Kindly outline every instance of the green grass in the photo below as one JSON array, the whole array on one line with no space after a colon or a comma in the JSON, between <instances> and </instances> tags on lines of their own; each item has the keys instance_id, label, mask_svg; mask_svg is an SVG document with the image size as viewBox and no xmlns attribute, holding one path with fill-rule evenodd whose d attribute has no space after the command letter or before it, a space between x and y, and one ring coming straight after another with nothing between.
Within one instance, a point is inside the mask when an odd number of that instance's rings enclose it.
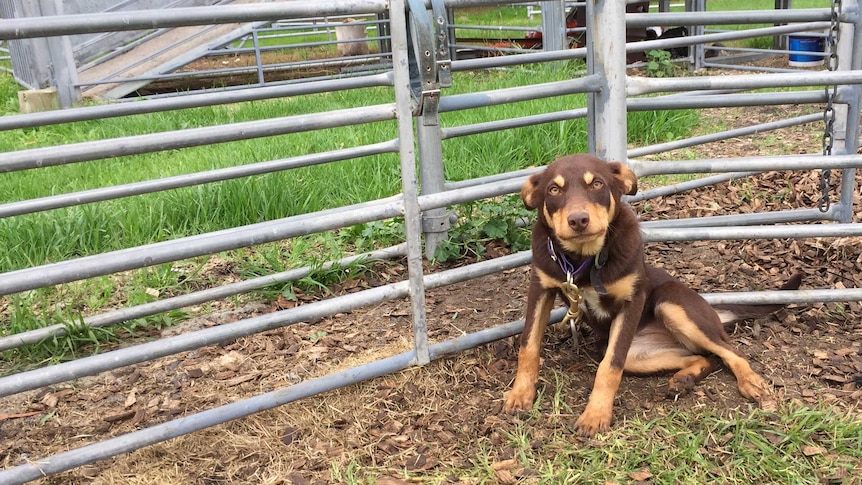
<instances>
[{"instance_id":1,"label":"green grass","mask_svg":"<svg viewBox=\"0 0 862 485\"><path fill-rule=\"evenodd\" d=\"M862 420L854 413L840 410L828 404L808 405L789 403L776 412L734 409L730 410L671 411L663 415L653 411L617 424L611 432L588 441L577 438L571 429L572 415L550 415L542 417L535 413L513 427L503 425L499 431L504 437L504 443L493 444L483 436L476 445L481 451L462 467L439 467L432 472L403 473L424 483L448 483L455 478L472 483L509 483L495 472L494 465L501 462L500 454L513 455L515 464L506 468L510 476L528 477L524 483L543 484L628 483L701 484L707 483L796 485L830 483L854 483L862 460ZM354 484L372 484L380 476L390 476L394 473L364 467L354 460L347 463L333 462L331 479ZM548 423L540 424L541 419L555 423L550 433Z\"/></svg>"},{"instance_id":2,"label":"green grass","mask_svg":"<svg viewBox=\"0 0 862 485\"><path fill-rule=\"evenodd\" d=\"M563 484L616 482L629 483L634 473L646 471L654 483L771 483L791 484L820 483L829 476L853 476L855 467L862 461L862 423L857 416L843 413L827 405L809 407L789 405L777 413L734 410L722 413L712 410L701 412L671 412L663 416L651 412L623 423L594 443L585 443L572 439L567 418L563 420L546 445L536 451L530 444L533 440L529 418L510 435L510 443L524 467L535 471L541 483Z\"/></svg>"},{"instance_id":3,"label":"green grass","mask_svg":"<svg viewBox=\"0 0 862 485\"><path fill-rule=\"evenodd\" d=\"M399 165L396 155L383 155L283 172L15 217L0 220L0 240L6 249L0 257L0 271L8 271L62 260L361 202L395 194L400 190ZM7 202L257 162L382 141L396 137L395 123L378 123L226 144L88 162L11 173L0 179L0 201ZM0 152L171 130L392 102L391 90L375 89L118 118L107 122L85 122L0 133ZM561 154L586 150L586 128L583 119L449 140L444 143L446 178L458 180L509 171L544 163ZM569 79L571 70L534 67L487 73L457 73L454 86L447 94L528 84L532 82ZM443 125L452 126L585 106L585 95L572 96L443 114ZM698 119L694 111L634 113L630 116L630 143L649 143L655 136L654 126L663 126L662 136L683 136ZM10 77L5 77L2 88L9 91Z\"/></svg>"}]
</instances>

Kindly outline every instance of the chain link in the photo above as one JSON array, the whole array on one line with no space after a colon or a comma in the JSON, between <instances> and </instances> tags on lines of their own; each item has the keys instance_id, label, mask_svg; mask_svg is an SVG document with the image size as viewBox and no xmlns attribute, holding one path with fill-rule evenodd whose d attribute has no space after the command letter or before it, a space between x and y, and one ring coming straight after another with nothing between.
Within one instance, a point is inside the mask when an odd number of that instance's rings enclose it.
<instances>
[{"instance_id":1,"label":"chain link","mask_svg":"<svg viewBox=\"0 0 862 485\"><path fill-rule=\"evenodd\" d=\"M825 89L826 105L824 109L824 130L822 143L823 155L828 156L832 154L834 139L835 110L833 104L837 91L837 85L826 85ZM830 26L827 38L829 50L827 58L827 67L830 72L838 69L838 44L840 33L839 17L841 10L841 0L832 0ZM821 195L818 204L818 209L822 212L827 212L831 206L830 198L831 170L825 169L821 171L820 186Z\"/></svg>"}]
</instances>

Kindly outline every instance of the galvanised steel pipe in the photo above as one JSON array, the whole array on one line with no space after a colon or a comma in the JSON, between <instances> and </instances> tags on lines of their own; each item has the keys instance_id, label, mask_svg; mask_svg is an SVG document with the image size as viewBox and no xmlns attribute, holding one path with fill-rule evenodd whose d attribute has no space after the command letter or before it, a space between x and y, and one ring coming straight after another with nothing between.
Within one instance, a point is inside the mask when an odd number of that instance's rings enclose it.
<instances>
[{"instance_id":1,"label":"galvanised steel pipe","mask_svg":"<svg viewBox=\"0 0 862 485\"><path fill-rule=\"evenodd\" d=\"M705 240L773 239L793 239L819 237L846 237L862 235L862 223L837 223L833 224L815 224L772 226L723 227L671 228L652 228L645 224L641 225L645 242L659 242Z\"/></svg>"},{"instance_id":2,"label":"galvanised steel pipe","mask_svg":"<svg viewBox=\"0 0 862 485\"><path fill-rule=\"evenodd\" d=\"M724 89L757 89L777 87L793 87L816 86L839 84L862 84L862 71L806 71L804 75L797 73L753 74L730 76L697 76L681 78L659 78L629 77L627 81L626 92L628 96L636 96L659 92Z\"/></svg>"},{"instance_id":3,"label":"galvanised steel pipe","mask_svg":"<svg viewBox=\"0 0 862 485\"><path fill-rule=\"evenodd\" d=\"M828 302L845 302L862 301L862 289L856 288L844 289L788 290L775 290L744 292L734 292L703 294L702 296L711 304L798 304Z\"/></svg>"},{"instance_id":4,"label":"galvanised steel pipe","mask_svg":"<svg viewBox=\"0 0 862 485\"><path fill-rule=\"evenodd\" d=\"M588 71L600 77L601 89L591 92L588 98L588 108L591 108L588 123L588 148L600 158L625 161L627 144L626 75L626 57L623 53L625 48L625 3L617 1L601 1L599 2L588 2L586 12L588 25L601 27L589 29L587 45L592 61L588 63Z\"/></svg>"},{"instance_id":5,"label":"galvanised steel pipe","mask_svg":"<svg viewBox=\"0 0 862 485\"><path fill-rule=\"evenodd\" d=\"M372 304L408 296L412 292L410 280L405 280L383 286L306 304L290 309L161 339L117 350L12 375L0 378L0 397L6 396L126 366L159 358L305 321L309 321L342 312L347 312ZM531 253L525 252L472 264L464 267L424 276L423 283L429 288L435 288L528 264Z\"/></svg>"},{"instance_id":6,"label":"galvanised steel pipe","mask_svg":"<svg viewBox=\"0 0 862 485\"><path fill-rule=\"evenodd\" d=\"M676 109L691 109L721 107L736 107L799 104L815 104L824 102L826 98L824 91L819 91L759 93L755 94L718 94L703 96L680 96L672 95L656 97L638 98L627 98L627 111L650 111Z\"/></svg>"},{"instance_id":7,"label":"galvanised steel pipe","mask_svg":"<svg viewBox=\"0 0 862 485\"><path fill-rule=\"evenodd\" d=\"M631 203L672 195L736 179L759 174L763 172L730 172L732 173L719 174L688 181L641 191L634 195L622 197L626 202ZM654 223L654 220L648 223Z\"/></svg>"},{"instance_id":8,"label":"galvanised steel pipe","mask_svg":"<svg viewBox=\"0 0 862 485\"><path fill-rule=\"evenodd\" d=\"M667 161L649 161L629 160L629 164L639 176L670 174L681 174L750 171L791 170L806 170L824 168L833 168L833 169L862 167L862 155L802 155L768 156L728 159L710 159Z\"/></svg>"},{"instance_id":9,"label":"galvanised steel pipe","mask_svg":"<svg viewBox=\"0 0 862 485\"><path fill-rule=\"evenodd\" d=\"M828 22L831 18L831 10L827 8L811 8L807 9L744 10L734 11L699 11L677 12L629 13L625 15L626 25L630 27L646 27L658 25L719 25L742 24L775 24L813 22ZM855 22L855 12L845 12L840 19L844 22Z\"/></svg>"},{"instance_id":10,"label":"galvanised steel pipe","mask_svg":"<svg viewBox=\"0 0 862 485\"><path fill-rule=\"evenodd\" d=\"M698 227L723 227L786 223L804 221L832 221L837 220L833 211L822 212L817 209L795 209L790 210L737 214L730 215L710 216L676 219L649 221L642 222L642 227L651 229L656 228L672 228L676 229Z\"/></svg>"},{"instance_id":11,"label":"galvanised steel pipe","mask_svg":"<svg viewBox=\"0 0 862 485\"><path fill-rule=\"evenodd\" d=\"M0 483L9 485L20 484L100 460L126 453L154 444L263 411L352 384L400 371L416 364L416 351L412 350L400 354L303 382L264 394L220 406L143 429L81 447L49 457L41 458L27 464L0 471ZM523 319L430 345L429 350L431 359L436 359L497 340L518 334L523 330ZM551 313L551 322L558 322L565 313L564 309L557 309Z\"/></svg>"},{"instance_id":12,"label":"galvanised steel pipe","mask_svg":"<svg viewBox=\"0 0 862 485\"><path fill-rule=\"evenodd\" d=\"M186 294L90 316L84 318L82 323L88 327L103 327L186 307L237 295L275 284L280 284L298 280L311 274L317 268L303 267L206 289ZM66 335L71 321L28 331L0 337L0 352L39 342L47 338ZM402 243L391 247L343 258L336 262L327 262L319 268L326 271L336 265L345 266L360 261L371 261L392 259L406 255L406 244Z\"/></svg>"},{"instance_id":13,"label":"galvanised steel pipe","mask_svg":"<svg viewBox=\"0 0 862 485\"><path fill-rule=\"evenodd\" d=\"M4 295L133 269L265 243L403 215L403 203L399 195L385 199L342 207L208 233L99 254L0 274L0 295Z\"/></svg>"},{"instance_id":14,"label":"galvanised steel pipe","mask_svg":"<svg viewBox=\"0 0 862 485\"><path fill-rule=\"evenodd\" d=\"M6 485L21 484L72 469L83 465L129 452L187 434L263 411L304 398L377 377L390 374L414 365L415 349L397 355L276 390L268 393L237 401L136 431L90 444L48 457L38 459L26 464L0 471L0 482Z\"/></svg>"},{"instance_id":15,"label":"galvanised steel pipe","mask_svg":"<svg viewBox=\"0 0 862 485\"><path fill-rule=\"evenodd\" d=\"M174 438L348 385L402 370L415 364L415 351L411 350L391 357L307 381L261 395L224 405L120 436L81 447L49 457L39 459L31 463L0 471L0 482L10 484L20 484L100 460L139 449L146 446ZM710 304L753 304L855 301L862 299L862 289L835 289L831 290L807 290L716 293L702 295ZM431 359L436 359L497 340L519 334L523 329L523 319L431 345L429 349ZM565 310L559 307L552 312L550 321L555 324L563 317Z\"/></svg>"},{"instance_id":16,"label":"galvanised steel pipe","mask_svg":"<svg viewBox=\"0 0 862 485\"><path fill-rule=\"evenodd\" d=\"M580 48L568 49L557 51L539 52L501 56L482 58L458 60L452 61L452 71L464 71L471 70L488 69L533 63L561 61L576 59L585 59L588 50L584 47Z\"/></svg>"},{"instance_id":17,"label":"galvanised steel pipe","mask_svg":"<svg viewBox=\"0 0 862 485\"><path fill-rule=\"evenodd\" d=\"M709 34L683 36L683 37L641 41L626 43L626 52L642 52L654 49L664 49L717 42L724 42L764 36L771 36L816 30L822 30L829 27L830 22L813 22L811 23L786 25ZM783 52L775 50L763 50L774 54ZM743 50L750 52L751 48Z\"/></svg>"},{"instance_id":18,"label":"galvanised steel pipe","mask_svg":"<svg viewBox=\"0 0 862 485\"><path fill-rule=\"evenodd\" d=\"M164 10L153 10L118 12L105 12L98 15L82 14L0 20L0 40L9 40L40 37L134 30L148 30L160 28L275 20L299 17L333 16L368 13L382 13L387 11L390 2L385 0L317 0L313 2L301 2L297 1L218 6L175 8Z\"/></svg>"},{"instance_id":19,"label":"galvanised steel pipe","mask_svg":"<svg viewBox=\"0 0 862 485\"><path fill-rule=\"evenodd\" d=\"M72 122L84 121L183 109L253 101L369 87L392 86L391 73L382 73L373 75L286 85L257 87L252 89L247 89L177 96L165 99L154 99L66 109L0 117L0 130L18 129Z\"/></svg>"},{"instance_id":20,"label":"galvanised steel pipe","mask_svg":"<svg viewBox=\"0 0 862 485\"><path fill-rule=\"evenodd\" d=\"M319 129L393 120L396 116L395 104L379 105L245 122L148 134L17 151L4 153L0 162L0 173L67 164L99 159L148 153L220 143L311 131Z\"/></svg>"},{"instance_id":21,"label":"galvanised steel pipe","mask_svg":"<svg viewBox=\"0 0 862 485\"><path fill-rule=\"evenodd\" d=\"M588 114L586 107L572 110L554 112L495 121L478 123L469 125L456 126L442 129L443 139L447 139L470 135L515 128L532 126L539 124L585 118Z\"/></svg>"},{"instance_id":22,"label":"galvanised steel pipe","mask_svg":"<svg viewBox=\"0 0 862 485\"><path fill-rule=\"evenodd\" d=\"M396 153L398 149L398 139L386 142L277 160L248 164L202 172L148 180L139 182L76 192L3 204L0 204L0 218L108 200L233 179L275 172L331 162L387 153Z\"/></svg>"},{"instance_id":23,"label":"galvanised steel pipe","mask_svg":"<svg viewBox=\"0 0 862 485\"><path fill-rule=\"evenodd\" d=\"M791 170L825 168L848 168L862 165L862 159L857 155L807 156L764 157L730 160L725 159L675 162L657 161L644 162L633 160L628 161L640 176L681 173L699 173L737 171ZM486 183L419 197L420 208L425 210L518 192L529 174L540 169L525 170L524 174L509 179L506 175L494 176L500 183ZM0 281L0 294L7 294L59 283L63 281L30 284L16 289L24 281L30 281L45 273L45 269L63 265L75 266L81 259L4 274ZM235 232L236 229L164 243L156 245L176 245L185 248L190 246L201 247L203 240L225 233ZM222 249L207 251L204 247L204 251L191 255L180 255L173 259L158 260L144 256L145 264L124 268L129 269L216 252ZM9 286L8 278L22 272L27 274L22 278L16 278L15 286ZM139 252L133 249L121 251L123 260ZM103 263L106 255L99 255L82 259ZM390 207L386 213L379 215L380 219L391 217L398 210ZM253 228L262 226L259 224L238 229L249 234L254 232ZM118 271L118 269L101 269L107 273L90 274L76 279ZM322 214L307 214L293 219L318 217ZM266 225L286 223L282 220L260 224ZM268 233L277 229L267 228L261 232ZM337 214L339 210L332 210L324 214ZM377 219L366 219L353 223L359 223ZM141 247L144 253L150 246ZM248 245L257 244L249 241ZM376 203L368 203L373 207ZM285 235L284 238L295 236Z\"/></svg>"},{"instance_id":24,"label":"galvanised steel pipe","mask_svg":"<svg viewBox=\"0 0 862 485\"><path fill-rule=\"evenodd\" d=\"M818 113L748 126L700 136L643 147L628 150L628 157L632 158L646 155L659 153L692 146L744 136L761 133L808 123L821 122L823 118L823 113Z\"/></svg>"},{"instance_id":25,"label":"galvanised steel pipe","mask_svg":"<svg viewBox=\"0 0 862 485\"><path fill-rule=\"evenodd\" d=\"M591 75L576 79L494 90L475 93L460 94L441 97L439 104L439 112L447 112L498 105L509 103L546 98L550 97L599 91L601 78L597 75Z\"/></svg>"},{"instance_id":26,"label":"galvanised steel pipe","mask_svg":"<svg viewBox=\"0 0 862 485\"><path fill-rule=\"evenodd\" d=\"M417 363L422 366L430 361L428 346L423 258L422 251L422 213L418 203L419 185L415 147L414 123L411 109L418 100L412 99L409 51L415 47L408 40L408 23L405 0L392 0L390 11L390 22L395 94L398 117L397 124L399 143L399 158L401 173L401 190L403 201L404 228L407 247L407 263L414 343Z\"/></svg>"}]
</instances>

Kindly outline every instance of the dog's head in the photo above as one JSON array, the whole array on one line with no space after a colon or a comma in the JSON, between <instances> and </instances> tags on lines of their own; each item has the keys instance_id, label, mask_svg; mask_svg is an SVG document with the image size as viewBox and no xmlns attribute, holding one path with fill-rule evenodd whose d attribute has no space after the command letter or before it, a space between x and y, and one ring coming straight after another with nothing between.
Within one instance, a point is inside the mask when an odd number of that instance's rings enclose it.
<instances>
[{"instance_id":1,"label":"dog's head","mask_svg":"<svg viewBox=\"0 0 862 485\"><path fill-rule=\"evenodd\" d=\"M604 245L610 225L618 213L622 194L631 195L637 193L637 177L631 169L619 162L606 162L591 155L577 154L563 157L555 161L544 170L531 176L522 187L521 196L527 209L538 209L540 222L550 229L566 251L586 256L597 254Z\"/></svg>"}]
</instances>

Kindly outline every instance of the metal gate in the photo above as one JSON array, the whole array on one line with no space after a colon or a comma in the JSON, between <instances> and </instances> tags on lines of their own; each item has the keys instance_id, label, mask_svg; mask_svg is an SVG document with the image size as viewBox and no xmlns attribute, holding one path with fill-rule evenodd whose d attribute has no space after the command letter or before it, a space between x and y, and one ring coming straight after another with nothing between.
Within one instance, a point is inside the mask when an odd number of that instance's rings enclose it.
<instances>
[{"instance_id":1,"label":"metal gate","mask_svg":"<svg viewBox=\"0 0 862 485\"><path fill-rule=\"evenodd\" d=\"M488 0L338 0L319 0L117 13L0 20L0 40L203 24L269 21L325 15L389 14L393 67L384 74L86 107L0 118L0 129L5 130L375 86L391 87L392 103L137 136L7 152L0 157L0 172L7 173L143 153L169 155L169 151L211 144L215 150L230 142L372 122L387 122L395 125L398 137L377 143L198 173L0 204L2 218L244 177L375 154L397 154L402 177L401 192L394 197L74 259L0 274L0 295L10 295L38 288L379 220L404 217L405 243L362 256L407 258L409 279L351 294L77 360L0 378L0 396L7 396L387 300L410 296L415 347L404 353L27 463L0 472L1 483L22 483L229 421L332 389L413 366L520 332L522 320L431 345L426 330L425 291L529 263L529 251L432 274L423 274L423 233L427 250L446 236L449 206L516 192L534 169L448 184L443 178L442 145L445 139L569 119L587 118L589 149L603 158L627 161L639 175L706 173L719 174L637 195L640 200L766 170L842 170L840 197L807 210L650 222L642 225L646 241L852 236L862 236L862 224L850 222L855 167L862 166L862 157L857 154L862 76L862 29L856 0L844 1L843 9L625 14L623 2L586 2L588 47L468 60L451 60L446 44L447 8L497 4ZM729 76L712 76L656 79L627 76L623 52L713 42L716 34L624 45L626 25L794 23L781 32L834 26L840 33L837 62L829 71ZM631 150L626 149L626 115L627 111L785 104L790 103L827 104L831 153L714 160L640 161L634 157L809 121L806 117ZM444 95L453 71L504 67L517 64L566 60L586 57L589 72L577 79L476 93ZM91 327L104 326L241 293L273 283L299 279L311 269L302 268L92 316L83 322ZM588 93L588 107L471 125L442 127L440 113L571 94ZM862 300L862 288L707 294L709 302L797 302ZM0 350L16 348L65 331L63 324L0 338ZM818 86L820 90L739 94L742 89ZM642 95L691 91L690 95ZM833 221L841 224L807 224L811 221Z\"/></svg>"}]
</instances>

